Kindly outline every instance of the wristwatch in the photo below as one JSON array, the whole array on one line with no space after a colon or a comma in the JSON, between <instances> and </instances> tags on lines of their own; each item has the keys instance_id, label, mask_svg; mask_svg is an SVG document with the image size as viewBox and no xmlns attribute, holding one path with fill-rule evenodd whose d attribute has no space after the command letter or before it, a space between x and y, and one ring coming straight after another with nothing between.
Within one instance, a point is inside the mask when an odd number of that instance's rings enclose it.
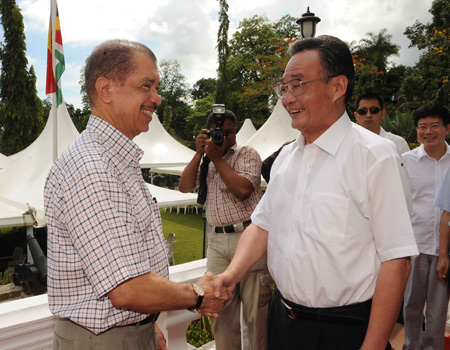
<instances>
[{"instance_id":1,"label":"wristwatch","mask_svg":"<svg viewBox=\"0 0 450 350\"><path fill-rule=\"evenodd\" d=\"M198 296L197 303L192 307L187 309L190 311L196 311L196 309L200 307L203 301L204 296L204 292L201 286L196 283L193 283L192 286L194 293Z\"/></svg>"}]
</instances>

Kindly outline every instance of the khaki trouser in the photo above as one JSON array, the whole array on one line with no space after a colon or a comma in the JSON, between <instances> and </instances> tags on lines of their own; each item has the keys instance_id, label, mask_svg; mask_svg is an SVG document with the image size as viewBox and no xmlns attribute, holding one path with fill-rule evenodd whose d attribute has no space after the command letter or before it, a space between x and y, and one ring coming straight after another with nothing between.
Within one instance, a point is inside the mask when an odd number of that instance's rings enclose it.
<instances>
[{"instance_id":1,"label":"khaki trouser","mask_svg":"<svg viewBox=\"0 0 450 350\"><path fill-rule=\"evenodd\" d=\"M263 350L267 349L267 312L272 290L272 279L267 268L267 259L265 254L252 268L238 285L235 290L233 299L228 302L219 315L218 319L212 319L212 323L215 340L215 345L217 350L241 350L240 313L241 301L243 306L243 317L247 325L250 346L248 350ZM213 272L214 275L221 273L227 268L233 257L239 240L242 233L235 233L227 234L211 232L208 239L207 262L207 270Z\"/></svg>"},{"instance_id":2,"label":"khaki trouser","mask_svg":"<svg viewBox=\"0 0 450 350\"><path fill-rule=\"evenodd\" d=\"M132 350L156 350L156 339L154 327L154 323L150 323L143 325L133 325L117 327L112 328L98 335L95 334L73 322L68 319L62 318L58 318L55 325L53 345L53 350Z\"/></svg>"}]
</instances>

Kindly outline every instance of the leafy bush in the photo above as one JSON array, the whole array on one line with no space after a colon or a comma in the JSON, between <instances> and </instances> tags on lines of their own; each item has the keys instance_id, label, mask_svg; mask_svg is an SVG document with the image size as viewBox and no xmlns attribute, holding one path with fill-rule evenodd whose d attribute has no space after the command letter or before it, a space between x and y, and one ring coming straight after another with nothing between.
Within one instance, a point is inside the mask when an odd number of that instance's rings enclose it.
<instances>
[{"instance_id":1,"label":"leafy bush","mask_svg":"<svg viewBox=\"0 0 450 350\"><path fill-rule=\"evenodd\" d=\"M2 273L0 271L0 285L5 285L9 284L13 282L13 275L14 271L13 268L9 267Z\"/></svg>"},{"instance_id":2,"label":"leafy bush","mask_svg":"<svg viewBox=\"0 0 450 350\"><path fill-rule=\"evenodd\" d=\"M187 342L197 348L214 340L214 336L212 331L211 322L210 318L208 317L201 316L201 318L193 321L189 326L187 330L186 335Z\"/></svg>"}]
</instances>

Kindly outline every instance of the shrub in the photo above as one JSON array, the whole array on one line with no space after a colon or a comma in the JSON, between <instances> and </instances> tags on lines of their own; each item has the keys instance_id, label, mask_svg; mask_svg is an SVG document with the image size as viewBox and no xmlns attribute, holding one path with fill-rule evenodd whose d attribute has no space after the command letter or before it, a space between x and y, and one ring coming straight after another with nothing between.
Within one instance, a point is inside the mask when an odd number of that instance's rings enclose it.
<instances>
[{"instance_id":1,"label":"shrub","mask_svg":"<svg viewBox=\"0 0 450 350\"><path fill-rule=\"evenodd\" d=\"M189 326L187 330L186 335L187 342L197 348L214 340L214 338L211 325L211 321L209 317L201 316L201 318L192 322Z\"/></svg>"}]
</instances>

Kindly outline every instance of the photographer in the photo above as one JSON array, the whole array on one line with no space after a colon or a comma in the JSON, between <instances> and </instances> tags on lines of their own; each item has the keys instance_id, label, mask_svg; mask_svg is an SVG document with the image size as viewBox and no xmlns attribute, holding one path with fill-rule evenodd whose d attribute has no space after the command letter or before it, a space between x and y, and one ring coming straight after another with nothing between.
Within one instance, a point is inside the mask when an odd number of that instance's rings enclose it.
<instances>
[{"instance_id":1,"label":"photographer","mask_svg":"<svg viewBox=\"0 0 450 350\"><path fill-rule=\"evenodd\" d=\"M209 115L207 121L207 129L202 129L196 139L196 153L182 174L179 187L181 192L189 192L201 186L199 193L206 193L206 219L213 229L208 238L207 269L216 275L225 271L234 255L237 244L243 231L250 223L250 217L261 196L260 186L261 178L261 160L257 151L248 146L239 147L236 143L236 116L230 111L224 109L223 105L214 105L220 108ZM241 350L240 317L240 306L242 301L244 319L248 327L250 349L263 350L267 348L266 322L267 308L271 293L272 281L267 269L266 256L263 256L240 283L234 292L233 298L224 308L217 319L212 321L217 350ZM206 191L200 184L201 175L206 175Z\"/></svg>"}]
</instances>

